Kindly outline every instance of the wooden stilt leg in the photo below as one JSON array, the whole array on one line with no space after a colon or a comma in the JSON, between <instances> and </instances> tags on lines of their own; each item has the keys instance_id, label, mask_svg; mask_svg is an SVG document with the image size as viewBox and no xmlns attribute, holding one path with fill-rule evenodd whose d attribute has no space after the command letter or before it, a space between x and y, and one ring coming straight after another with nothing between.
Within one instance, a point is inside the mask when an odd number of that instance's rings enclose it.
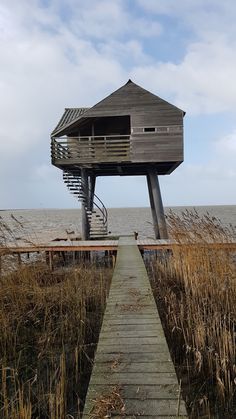
<instances>
[{"instance_id":1,"label":"wooden stilt leg","mask_svg":"<svg viewBox=\"0 0 236 419\"><path fill-rule=\"evenodd\" d=\"M89 210L92 211L93 209L93 203L95 190L96 180L96 176L92 175L90 177L90 185L89 202Z\"/></svg>"},{"instance_id":2,"label":"wooden stilt leg","mask_svg":"<svg viewBox=\"0 0 236 419\"><path fill-rule=\"evenodd\" d=\"M112 266L114 269L116 261L116 256L114 252L112 255Z\"/></svg>"},{"instance_id":3,"label":"wooden stilt leg","mask_svg":"<svg viewBox=\"0 0 236 419\"><path fill-rule=\"evenodd\" d=\"M168 239L168 236L166 223L163 206L158 178L157 173L156 175L155 171L150 171L149 174L150 182L151 186L154 205L158 222L160 238L163 239Z\"/></svg>"},{"instance_id":4,"label":"wooden stilt leg","mask_svg":"<svg viewBox=\"0 0 236 419\"><path fill-rule=\"evenodd\" d=\"M88 177L85 169L81 169L81 174L82 184L84 199L82 202L81 206L82 218L82 240L88 240L89 238L89 224L87 215L86 208L88 208L88 200L89 202L88 195L88 189L89 191L88 184Z\"/></svg>"},{"instance_id":5,"label":"wooden stilt leg","mask_svg":"<svg viewBox=\"0 0 236 419\"><path fill-rule=\"evenodd\" d=\"M149 194L150 204L152 216L153 221L153 225L155 237L157 239L161 238L160 237L159 229L158 225L158 221L156 212L154 202L152 190L150 176L150 174L147 174L147 182Z\"/></svg>"},{"instance_id":6,"label":"wooden stilt leg","mask_svg":"<svg viewBox=\"0 0 236 419\"><path fill-rule=\"evenodd\" d=\"M53 271L53 252L51 251L49 251L49 267L50 271Z\"/></svg>"},{"instance_id":7,"label":"wooden stilt leg","mask_svg":"<svg viewBox=\"0 0 236 419\"><path fill-rule=\"evenodd\" d=\"M22 262L21 258L21 254L19 253L17 254L18 258L18 265L21 266Z\"/></svg>"}]
</instances>

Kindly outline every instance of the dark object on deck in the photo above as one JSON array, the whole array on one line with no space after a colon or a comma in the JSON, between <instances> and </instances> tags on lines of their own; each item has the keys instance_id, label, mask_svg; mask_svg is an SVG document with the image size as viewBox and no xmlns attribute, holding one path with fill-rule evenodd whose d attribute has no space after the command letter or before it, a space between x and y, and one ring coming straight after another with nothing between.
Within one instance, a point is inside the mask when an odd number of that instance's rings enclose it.
<instances>
[{"instance_id":1,"label":"dark object on deck","mask_svg":"<svg viewBox=\"0 0 236 419\"><path fill-rule=\"evenodd\" d=\"M178 108L146 90L129 80L126 84L92 107L88 108L80 108L66 109L61 119L51 135L51 148L52 164L63 170L63 178L68 188L82 203L82 240L104 236L108 235L107 224L107 211L103 204L95 194L95 184L97 176L132 175L146 175L147 179L155 234L156 238L168 238L167 231L158 179L158 175L170 174L183 160L183 118L185 113Z\"/></svg>"}]
</instances>

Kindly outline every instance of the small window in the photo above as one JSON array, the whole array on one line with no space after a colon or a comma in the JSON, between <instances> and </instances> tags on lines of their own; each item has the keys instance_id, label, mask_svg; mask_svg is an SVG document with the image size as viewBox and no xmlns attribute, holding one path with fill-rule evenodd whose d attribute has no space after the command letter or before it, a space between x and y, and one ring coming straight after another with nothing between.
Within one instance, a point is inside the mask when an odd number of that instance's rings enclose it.
<instances>
[{"instance_id":1,"label":"small window","mask_svg":"<svg viewBox=\"0 0 236 419\"><path fill-rule=\"evenodd\" d=\"M145 127L144 130L144 132L155 132L155 127Z\"/></svg>"}]
</instances>

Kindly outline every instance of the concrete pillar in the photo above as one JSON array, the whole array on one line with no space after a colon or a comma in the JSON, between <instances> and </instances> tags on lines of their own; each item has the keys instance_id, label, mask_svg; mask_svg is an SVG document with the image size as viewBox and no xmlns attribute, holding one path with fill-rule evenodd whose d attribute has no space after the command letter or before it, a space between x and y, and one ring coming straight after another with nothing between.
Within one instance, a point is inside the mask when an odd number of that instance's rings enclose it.
<instances>
[{"instance_id":1,"label":"concrete pillar","mask_svg":"<svg viewBox=\"0 0 236 419\"><path fill-rule=\"evenodd\" d=\"M150 176L149 172L146 177L147 178L147 182L149 194L150 204L152 216L153 221L153 225L155 237L156 239L160 239L160 235L159 231L157 215L156 212L154 202L152 190Z\"/></svg>"},{"instance_id":2,"label":"concrete pillar","mask_svg":"<svg viewBox=\"0 0 236 419\"><path fill-rule=\"evenodd\" d=\"M151 189L152 191L153 201L155 208L157 219L158 220L159 234L161 239L168 239L168 235L165 217L164 212L159 183L158 177L155 171L149 171L148 175L149 175Z\"/></svg>"},{"instance_id":3,"label":"concrete pillar","mask_svg":"<svg viewBox=\"0 0 236 419\"><path fill-rule=\"evenodd\" d=\"M85 169L81 169L81 176L82 184L84 199L81 203L81 210L82 234L82 240L88 240L89 238L89 223L86 209L88 209L89 198L88 197L89 192L88 181L88 176Z\"/></svg>"}]
</instances>

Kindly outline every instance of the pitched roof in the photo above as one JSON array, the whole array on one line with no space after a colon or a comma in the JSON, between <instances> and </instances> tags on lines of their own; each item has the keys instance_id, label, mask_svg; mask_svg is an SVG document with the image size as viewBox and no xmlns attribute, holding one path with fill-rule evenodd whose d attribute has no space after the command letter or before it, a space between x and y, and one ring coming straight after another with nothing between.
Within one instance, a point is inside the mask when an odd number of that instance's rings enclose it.
<instances>
[{"instance_id":1,"label":"pitched roof","mask_svg":"<svg viewBox=\"0 0 236 419\"><path fill-rule=\"evenodd\" d=\"M185 116L185 112L154 94L129 80L128 82L106 97L90 108L66 108L64 114L56 127L50 136L55 136L63 134L65 129L68 128L84 117L98 117L102 115L107 116L113 113L113 108L118 106L120 110L120 114L127 114L127 111L135 106L147 106L155 104L157 106L161 105L163 107L168 107L180 112Z\"/></svg>"},{"instance_id":2,"label":"pitched roof","mask_svg":"<svg viewBox=\"0 0 236 419\"><path fill-rule=\"evenodd\" d=\"M160 110L161 109L174 109L178 112L185 114L185 112L179 108L167 101L161 98L157 95L147 90L133 82L129 79L127 83L116 90L100 101L89 109L86 113L86 117L93 117L105 115L113 114L114 110L119 111L121 115L129 113L135 108L146 108L150 106Z\"/></svg>"},{"instance_id":3,"label":"pitched roof","mask_svg":"<svg viewBox=\"0 0 236 419\"><path fill-rule=\"evenodd\" d=\"M79 119L89 108L65 108L65 110L59 122L55 128L52 132L51 136L55 135L63 129L68 126L72 123Z\"/></svg>"}]
</instances>

